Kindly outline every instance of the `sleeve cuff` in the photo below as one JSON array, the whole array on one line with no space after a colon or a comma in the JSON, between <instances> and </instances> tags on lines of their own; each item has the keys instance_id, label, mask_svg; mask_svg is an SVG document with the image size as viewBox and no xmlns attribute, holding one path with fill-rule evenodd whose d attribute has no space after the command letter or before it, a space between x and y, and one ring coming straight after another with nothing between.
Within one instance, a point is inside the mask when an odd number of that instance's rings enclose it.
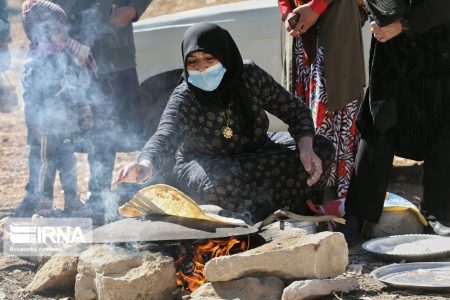
<instances>
[{"instance_id":1,"label":"sleeve cuff","mask_svg":"<svg viewBox=\"0 0 450 300\"><path fill-rule=\"evenodd\" d=\"M294 10L293 9L291 6L289 1L285 1L279 0L278 3L280 11L282 21L285 21L285 19L288 13L290 13Z\"/></svg>"},{"instance_id":2,"label":"sleeve cuff","mask_svg":"<svg viewBox=\"0 0 450 300\"><path fill-rule=\"evenodd\" d=\"M143 159L138 162L140 165L146 166L144 167L149 167L151 165L151 161L148 159Z\"/></svg>"},{"instance_id":3,"label":"sleeve cuff","mask_svg":"<svg viewBox=\"0 0 450 300\"><path fill-rule=\"evenodd\" d=\"M328 5L327 1L323 0L311 0L307 5L315 12L320 15L325 11L328 6Z\"/></svg>"}]
</instances>

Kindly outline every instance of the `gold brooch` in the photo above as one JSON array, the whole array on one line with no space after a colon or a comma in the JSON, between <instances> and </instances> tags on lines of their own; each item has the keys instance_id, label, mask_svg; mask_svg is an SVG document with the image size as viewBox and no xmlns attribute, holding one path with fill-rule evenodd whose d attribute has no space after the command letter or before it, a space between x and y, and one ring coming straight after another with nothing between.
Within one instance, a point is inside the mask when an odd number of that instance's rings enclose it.
<instances>
[{"instance_id":1,"label":"gold brooch","mask_svg":"<svg viewBox=\"0 0 450 300\"><path fill-rule=\"evenodd\" d=\"M228 139L232 138L233 134L233 130L228 126L228 123L227 126L222 129L222 133L224 137Z\"/></svg>"}]
</instances>

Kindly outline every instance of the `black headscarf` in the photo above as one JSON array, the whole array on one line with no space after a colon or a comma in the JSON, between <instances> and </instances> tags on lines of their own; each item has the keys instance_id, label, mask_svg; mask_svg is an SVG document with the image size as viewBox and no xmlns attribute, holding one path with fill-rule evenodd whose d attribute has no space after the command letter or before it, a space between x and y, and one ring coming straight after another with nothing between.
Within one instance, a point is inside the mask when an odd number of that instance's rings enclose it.
<instances>
[{"instance_id":1,"label":"black headscarf","mask_svg":"<svg viewBox=\"0 0 450 300\"><path fill-rule=\"evenodd\" d=\"M183 78L186 82L196 98L205 106L216 106L222 108L228 108L231 102L231 109L237 116L238 121L243 131L248 133L252 131L255 123L252 116L254 115L251 110L250 104L247 91L242 81L243 65L243 61L238 48L228 31L215 24L209 23L199 23L192 26L185 32L182 43L182 52L184 67ZM188 82L187 59L189 55L196 51L200 51L208 53L212 55L219 60L226 70L223 78L219 86L216 90L210 92L202 90L196 87Z\"/></svg>"}]
</instances>

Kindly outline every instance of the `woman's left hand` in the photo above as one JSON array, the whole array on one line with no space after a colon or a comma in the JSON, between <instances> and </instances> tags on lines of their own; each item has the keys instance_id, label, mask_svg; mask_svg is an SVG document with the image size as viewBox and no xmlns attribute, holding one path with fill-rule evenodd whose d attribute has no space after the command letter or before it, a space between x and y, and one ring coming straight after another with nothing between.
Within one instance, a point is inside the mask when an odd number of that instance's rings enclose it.
<instances>
[{"instance_id":1,"label":"woman's left hand","mask_svg":"<svg viewBox=\"0 0 450 300\"><path fill-rule=\"evenodd\" d=\"M395 21L395 22L388 25L384 27L379 27L373 20L370 24L371 30L374 36L379 42L384 43L398 35L402 32L403 28L400 20Z\"/></svg>"},{"instance_id":2,"label":"woman's left hand","mask_svg":"<svg viewBox=\"0 0 450 300\"><path fill-rule=\"evenodd\" d=\"M303 34L308 31L310 27L314 25L317 21L320 15L313 10L309 5L304 4L294 9L293 13L300 14L300 17L297 25L289 34L295 37L299 37L298 36Z\"/></svg>"},{"instance_id":3,"label":"woman's left hand","mask_svg":"<svg viewBox=\"0 0 450 300\"><path fill-rule=\"evenodd\" d=\"M299 139L298 145L300 154L300 159L306 171L310 176L307 181L308 186L312 186L318 182L322 173L322 163L321 159L317 156L312 147L313 141L313 137L305 136Z\"/></svg>"}]
</instances>

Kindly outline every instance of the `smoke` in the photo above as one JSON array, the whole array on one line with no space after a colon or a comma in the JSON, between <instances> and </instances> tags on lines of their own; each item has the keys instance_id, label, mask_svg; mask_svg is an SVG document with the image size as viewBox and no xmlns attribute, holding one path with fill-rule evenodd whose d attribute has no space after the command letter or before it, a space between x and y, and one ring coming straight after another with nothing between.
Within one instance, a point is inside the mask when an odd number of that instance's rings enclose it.
<instances>
[{"instance_id":1,"label":"smoke","mask_svg":"<svg viewBox=\"0 0 450 300\"><path fill-rule=\"evenodd\" d=\"M133 68L113 74L112 70L120 70L120 61L115 60L114 53L119 52L118 46L128 45L133 42L131 26L117 30L108 24L109 15L101 13L94 6L70 19L72 26L66 29L60 26L56 28L49 17L33 26L33 34L39 41L30 47L25 62L20 60L27 48L13 40L10 49L13 65L21 64L21 81L17 81L17 85L23 84L24 111L28 132L28 143L41 145L43 135L55 137L47 145L48 149L46 167L51 181L55 181L56 175L59 171L60 179L69 178L67 170L74 166L64 164L73 159L73 152L90 153L89 173L97 179L89 181L90 195L99 200L104 207L103 222L111 222L118 218L117 207L130 197L111 192L111 178L113 170L115 152L139 151L156 127L172 90L178 82L179 74L168 77L154 78L147 82L147 93L141 95L141 102L139 102L139 89L136 75ZM78 66L72 54L53 38L62 32L83 44L91 47L99 69L97 78L88 68ZM36 156L39 163L30 166L30 183L26 191L32 193L40 189L38 175L43 169L43 164L39 157L40 153L30 153ZM82 109L87 106L91 108L93 115L92 126L86 126ZM77 192L76 177L71 184L69 179L62 185L65 195L70 195L74 185ZM134 53L126 59L134 60ZM142 121L146 117L146 130ZM155 177L156 183L164 180ZM95 210L89 206L93 215Z\"/></svg>"}]
</instances>

